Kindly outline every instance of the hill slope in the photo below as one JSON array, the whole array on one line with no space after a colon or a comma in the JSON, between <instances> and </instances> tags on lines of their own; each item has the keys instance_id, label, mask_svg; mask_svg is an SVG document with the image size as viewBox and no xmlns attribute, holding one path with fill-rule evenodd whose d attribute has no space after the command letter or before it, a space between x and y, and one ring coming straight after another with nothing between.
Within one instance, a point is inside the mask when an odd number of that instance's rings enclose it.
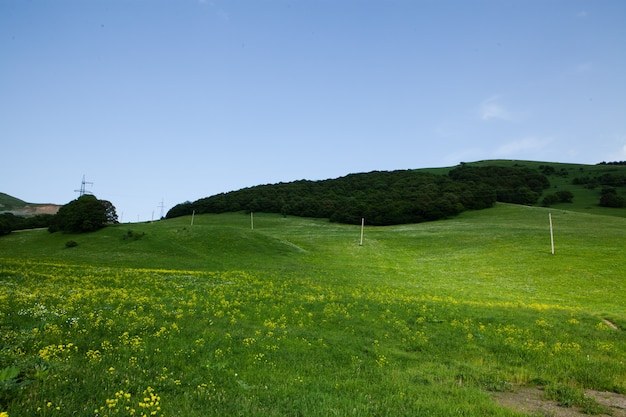
<instances>
[{"instance_id":1,"label":"hill slope","mask_svg":"<svg viewBox=\"0 0 626 417\"><path fill-rule=\"evenodd\" d=\"M618 414L622 410L601 408L584 390L626 392L626 288L622 274L626 267L626 218L499 203L492 208L465 212L449 220L406 225L365 228L363 246L359 246L360 227L325 220L256 213L252 229L249 216L239 213L194 215L150 223L111 226L91 234L50 234L43 230L23 231L0 238L0 328L4 329L0 368L6 376L0 406L13 417L87 410L91 414L121 414L132 408L160 415L245 415L249 416L338 415L512 417L521 415L497 403L500 393L512 394L539 385L544 395L566 406L570 417L583 406L586 412ZM548 212L552 214L557 255L550 255ZM78 246L66 248L67 240L75 240Z\"/></svg>"},{"instance_id":2,"label":"hill slope","mask_svg":"<svg viewBox=\"0 0 626 417\"><path fill-rule=\"evenodd\" d=\"M166 214L168 218L194 213L210 213L233 212L242 210L279 213L307 217L328 218L332 221L359 225L362 218L366 218L369 224L382 225L415 223L451 217L466 210L484 209L493 205L496 201L523 204L532 204L536 202L544 189L549 186L548 179L542 173L524 168L499 166L483 167L464 164L450 170L447 175L439 175L420 170L375 171L367 173L352 174L339 178L321 181L304 181L257 186L177 205Z\"/></svg>"},{"instance_id":3,"label":"hill slope","mask_svg":"<svg viewBox=\"0 0 626 417\"><path fill-rule=\"evenodd\" d=\"M302 181L256 186L180 204L172 208L167 214L168 219L188 214L235 212L240 210L270 212L309 217L328 218L333 221L358 225L363 217L369 224L382 225L413 223L451 217L463 211L491 207L495 201L532 205L545 205L611 215L626 216L626 210L614 210L600 206L601 195L608 190L614 192L614 200L626 204L626 165L594 165L566 164L524 161L495 160L463 163L457 167L360 173L323 181Z\"/></svg>"},{"instance_id":4,"label":"hill slope","mask_svg":"<svg viewBox=\"0 0 626 417\"><path fill-rule=\"evenodd\" d=\"M453 219L417 224L365 228L363 247L358 246L360 227L333 223L323 219L286 217L276 214L255 214L253 231L249 216L239 213L212 215L196 215L192 226L188 216L151 223L109 226L97 232L86 234L51 234L43 230L15 233L0 239L1 256L77 264L174 269L285 271L305 275L312 270L326 270L331 280L342 276L382 282L419 282L439 294L465 298L472 296L544 303L564 302L576 306L591 295L587 292L574 295L579 288L594 286L598 292L593 303L601 302L613 311L626 315L626 311L619 300L626 289L620 281L620 271L626 270L626 219L551 209L498 203L494 208L464 213ZM557 256L550 256L548 212L553 214ZM69 249L64 246L68 240L75 240L79 246ZM504 287L516 289L502 293Z\"/></svg>"},{"instance_id":5,"label":"hill slope","mask_svg":"<svg viewBox=\"0 0 626 417\"><path fill-rule=\"evenodd\" d=\"M55 214L61 206L54 204L40 204L28 203L22 200L0 192L0 213L9 212L17 215L28 216L43 214Z\"/></svg>"}]
</instances>

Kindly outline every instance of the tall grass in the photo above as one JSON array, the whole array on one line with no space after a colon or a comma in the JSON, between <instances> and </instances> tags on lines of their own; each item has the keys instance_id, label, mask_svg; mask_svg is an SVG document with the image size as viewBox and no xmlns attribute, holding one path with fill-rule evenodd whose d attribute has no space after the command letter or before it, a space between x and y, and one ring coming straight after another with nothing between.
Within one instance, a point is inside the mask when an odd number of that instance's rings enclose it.
<instances>
[{"instance_id":1,"label":"tall grass","mask_svg":"<svg viewBox=\"0 0 626 417\"><path fill-rule=\"evenodd\" d=\"M197 216L192 227L187 219L109 228L92 235L49 235L42 231L22 232L0 239L0 322L1 336L0 365L0 409L11 416L120 415L204 416L209 415L365 415L517 416L494 402L490 393L532 383L553 388L550 392L586 388L624 392L626 388L626 337L604 320L626 327L623 274L625 264L624 219L553 211L557 253L551 256L546 209L500 205L494 209L436 223L366 229L363 247L358 245L359 228L320 221L256 214L254 231L244 215ZM123 239L130 226L140 239ZM79 245L66 249L64 242L71 238Z\"/></svg>"}]
</instances>

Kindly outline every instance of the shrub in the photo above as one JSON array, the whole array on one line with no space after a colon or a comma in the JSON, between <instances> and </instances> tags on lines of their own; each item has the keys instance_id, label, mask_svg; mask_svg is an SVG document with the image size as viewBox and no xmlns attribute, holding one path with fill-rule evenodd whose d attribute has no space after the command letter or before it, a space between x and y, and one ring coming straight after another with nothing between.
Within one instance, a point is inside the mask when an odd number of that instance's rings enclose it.
<instances>
[{"instance_id":1,"label":"shrub","mask_svg":"<svg viewBox=\"0 0 626 417\"><path fill-rule=\"evenodd\" d=\"M542 205L545 207L547 207L551 206L551 205L559 202L559 199L557 195L558 194L552 194L546 195L542 200Z\"/></svg>"},{"instance_id":2,"label":"shrub","mask_svg":"<svg viewBox=\"0 0 626 417\"><path fill-rule=\"evenodd\" d=\"M616 189L608 187L610 188L604 188L601 193L600 206L606 207L617 208L621 208L626 207L626 199L618 195Z\"/></svg>"},{"instance_id":3,"label":"shrub","mask_svg":"<svg viewBox=\"0 0 626 417\"><path fill-rule=\"evenodd\" d=\"M571 203L573 202L574 194L570 191L564 190L562 191L558 191L556 194L560 202L567 203Z\"/></svg>"},{"instance_id":4,"label":"shrub","mask_svg":"<svg viewBox=\"0 0 626 417\"><path fill-rule=\"evenodd\" d=\"M145 234L144 232L138 233L131 230L128 230L123 236L123 240L133 239L134 240L138 240L142 238Z\"/></svg>"},{"instance_id":5,"label":"shrub","mask_svg":"<svg viewBox=\"0 0 626 417\"><path fill-rule=\"evenodd\" d=\"M78 243L76 241L72 240L65 242L65 246L68 248L72 248L78 246Z\"/></svg>"}]
</instances>

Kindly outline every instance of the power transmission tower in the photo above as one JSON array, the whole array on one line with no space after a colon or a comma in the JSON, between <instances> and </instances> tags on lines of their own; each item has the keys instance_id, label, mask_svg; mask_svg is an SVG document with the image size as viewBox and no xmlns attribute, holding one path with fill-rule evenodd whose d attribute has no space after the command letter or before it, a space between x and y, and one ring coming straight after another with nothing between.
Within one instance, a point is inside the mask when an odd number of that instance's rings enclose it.
<instances>
[{"instance_id":1,"label":"power transmission tower","mask_svg":"<svg viewBox=\"0 0 626 417\"><path fill-rule=\"evenodd\" d=\"M164 205L163 198L158 206L160 209L160 219L163 219L164 213Z\"/></svg>"},{"instance_id":2,"label":"power transmission tower","mask_svg":"<svg viewBox=\"0 0 626 417\"><path fill-rule=\"evenodd\" d=\"M78 192L79 193L79 197L84 195L87 194L93 194L89 191L86 191L85 188L86 184L93 185L93 182L86 182L85 179L85 175L83 175L83 176L80 189L78 190L74 190L74 192Z\"/></svg>"}]
</instances>

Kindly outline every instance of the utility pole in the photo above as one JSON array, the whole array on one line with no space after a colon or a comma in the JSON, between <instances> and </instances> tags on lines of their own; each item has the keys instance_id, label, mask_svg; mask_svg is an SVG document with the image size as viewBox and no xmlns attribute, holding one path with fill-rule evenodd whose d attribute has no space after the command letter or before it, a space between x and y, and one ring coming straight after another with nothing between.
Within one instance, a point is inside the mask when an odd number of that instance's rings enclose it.
<instances>
[{"instance_id":1,"label":"utility pole","mask_svg":"<svg viewBox=\"0 0 626 417\"><path fill-rule=\"evenodd\" d=\"M86 184L93 185L93 182L86 182L85 179L85 175L83 174L80 190L74 190L74 192L78 192L80 197L86 194L92 194L92 193L85 190L86 186Z\"/></svg>"}]
</instances>

